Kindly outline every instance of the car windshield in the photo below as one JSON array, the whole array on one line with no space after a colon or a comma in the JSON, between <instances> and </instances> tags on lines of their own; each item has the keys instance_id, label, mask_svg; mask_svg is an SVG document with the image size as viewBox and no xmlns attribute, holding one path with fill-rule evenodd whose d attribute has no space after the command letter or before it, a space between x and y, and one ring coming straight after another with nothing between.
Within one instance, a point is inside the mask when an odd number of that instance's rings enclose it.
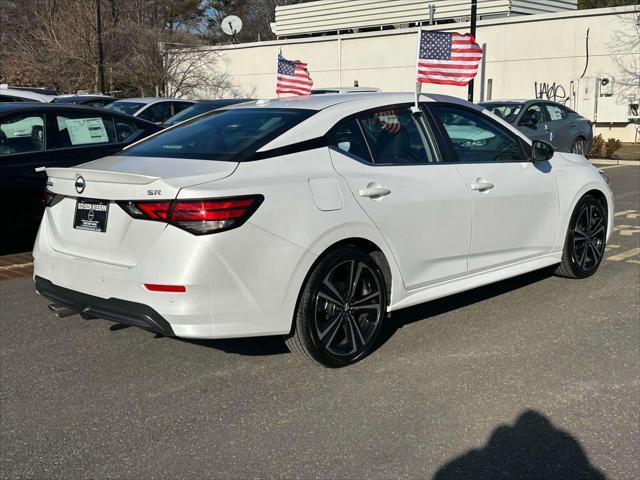
<instances>
[{"instance_id":1,"label":"car windshield","mask_svg":"<svg viewBox=\"0 0 640 480\"><path fill-rule=\"evenodd\" d=\"M138 111L141 108L146 105L145 103L124 101L116 101L104 107L107 109L112 110L130 115L132 115Z\"/></svg>"},{"instance_id":2,"label":"car windshield","mask_svg":"<svg viewBox=\"0 0 640 480\"><path fill-rule=\"evenodd\" d=\"M215 111L203 117L186 122L138 144L122 152L123 156L166 157L209 160L238 161L246 160L261 147L314 114L313 110L293 109L268 109L243 108Z\"/></svg>"},{"instance_id":3,"label":"car windshield","mask_svg":"<svg viewBox=\"0 0 640 480\"><path fill-rule=\"evenodd\" d=\"M194 117L200 114L209 111L214 110L220 107L214 104L198 103L191 106L171 117L167 121L162 124L165 126L171 126Z\"/></svg>"},{"instance_id":4,"label":"car windshield","mask_svg":"<svg viewBox=\"0 0 640 480\"><path fill-rule=\"evenodd\" d=\"M513 123L523 107L523 104L519 103L486 103L481 105L482 107L492 112L492 113L510 123Z\"/></svg>"}]
</instances>

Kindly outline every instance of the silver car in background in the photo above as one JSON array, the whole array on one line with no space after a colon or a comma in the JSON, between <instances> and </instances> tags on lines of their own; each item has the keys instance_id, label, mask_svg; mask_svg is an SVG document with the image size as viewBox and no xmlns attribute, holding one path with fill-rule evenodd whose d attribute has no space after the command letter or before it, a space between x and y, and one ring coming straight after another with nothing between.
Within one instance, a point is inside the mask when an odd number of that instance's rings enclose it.
<instances>
[{"instance_id":1,"label":"silver car in background","mask_svg":"<svg viewBox=\"0 0 640 480\"><path fill-rule=\"evenodd\" d=\"M557 151L568 152L585 155L590 151L593 138L592 123L588 120L569 108L556 102L539 100L503 100L479 103L481 106L515 126L532 140L543 140L552 144Z\"/></svg>"}]
</instances>

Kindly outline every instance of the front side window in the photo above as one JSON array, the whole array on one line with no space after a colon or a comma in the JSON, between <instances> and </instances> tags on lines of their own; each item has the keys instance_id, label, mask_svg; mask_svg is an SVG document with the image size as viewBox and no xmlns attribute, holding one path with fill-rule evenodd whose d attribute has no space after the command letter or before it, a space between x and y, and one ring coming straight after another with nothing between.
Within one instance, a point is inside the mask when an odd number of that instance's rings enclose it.
<instances>
[{"instance_id":1,"label":"front side window","mask_svg":"<svg viewBox=\"0 0 640 480\"><path fill-rule=\"evenodd\" d=\"M115 143L115 132L112 118L93 115L89 116L75 115L65 115L56 115L56 120L55 139L54 143L57 148L61 148L99 144Z\"/></svg>"},{"instance_id":2,"label":"front side window","mask_svg":"<svg viewBox=\"0 0 640 480\"><path fill-rule=\"evenodd\" d=\"M523 115L520 121L520 125L529 126L534 126L545 122L545 116L541 105L537 104L534 104L527 109Z\"/></svg>"},{"instance_id":3,"label":"front side window","mask_svg":"<svg viewBox=\"0 0 640 480\"><path fill-rule=\"evenodd\" d=\"M44 114L17 114L0 119L0 155L7 155L17 153L22 153L39 151L45 149L44 126Z\"/></svg>"},{"instance_id":4,"label":"front side window","mask_svg":"<svg viewBox=\"0 0 640 480\"><path fill-rule=\"evenodd\" d=\"M482 104L483 107L492 112L492 113L510 123L513 123L522 109L522 104L518 103L501 103L497 104Z\"/></svg>"},{"instance_id":5,"label":"front side window","mask_svg":"<svg viewBox=\"0 0 640 480\"><path fill-rule=\"evenodd\" d=\"M408 107L400 107L382 110L360 116L359 121L372 154L374 163L379 164L423 164L436 162L437 158L432 141L426 137L421 115L414 115Z\"/></svg>"},{"instance_id":6,"label":"front side window","mask_svg":"<svg viewBox=\"0 0 640 480\"><path fill-rule=\"evenodd\" d=\"M265 109L249 108L219 110L176 126L158 135L143 141L124 151L123 155L154 157L162 157L230 161L246 161L261 147L311 116L315 111L299 109L283 109L269 108Z\"/></svg>"},{"instance_id":7,"label":"front side window","mask_svg":"<svg viewBox=\"0 0 640 480\"><path fill-rule=\"evenodd\" d=\"M566 116L566 111L561 107L557 105L549 104L545 104L545 107L548 113L549 117L551 121L563 120Z\"/></svg>"},{"instance_id":8,"label":"front side window","mask_svg":"<svg viewBox=\"0 0 640 480\"><path fill-rule=\"evenodd\" d=\"M435 105L429 107L441 123L449 138L460 162L520 161L524 161L525 157L517 137L508 133L486 115L469 109L447 105Z\"/></svg>"}]
</instances>

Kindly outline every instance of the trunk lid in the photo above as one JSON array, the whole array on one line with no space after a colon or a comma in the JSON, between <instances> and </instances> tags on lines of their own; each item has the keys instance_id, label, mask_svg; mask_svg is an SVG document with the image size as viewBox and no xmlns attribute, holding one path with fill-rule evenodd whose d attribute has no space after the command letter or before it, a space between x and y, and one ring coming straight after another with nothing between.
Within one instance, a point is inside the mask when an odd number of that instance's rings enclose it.
<instances>
[{"instance_id":1,"label":"trunk lid","mask_svg":"<svg viewBox=\"0 0 640 480\"><path fill-rule=\"evenodd\" d=\"M238 164L234 162L148 157L112 156L74 167L64 168L47 168L47 189L65 198L46 210L47 232L52 248L62 253L89 260L126 267L133 267L145 254L167 226L161 222L134 219L115 202L121 200L174 200L181 188L226 178L234 172ZM87 205L92 205L91 200L101 200L108 204L106 215L102 215L96 207L96 219L105 216L105 231L89 231L76 228L76 215L82 215L77 209L78 199L83 199L81 209L87 210Z\"/></svg>"}]
</instances>

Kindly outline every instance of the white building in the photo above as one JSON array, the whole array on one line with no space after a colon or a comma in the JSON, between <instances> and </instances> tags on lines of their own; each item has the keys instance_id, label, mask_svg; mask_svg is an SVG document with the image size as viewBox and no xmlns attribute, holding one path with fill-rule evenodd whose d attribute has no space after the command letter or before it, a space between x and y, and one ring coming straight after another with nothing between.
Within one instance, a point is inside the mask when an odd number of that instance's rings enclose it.
<instances>
[{"instance_id":1,"label":"white building","mask_svg":"<svg viewBox=\"0 0 640 480\"><path fill-rule=\"evenodd\" d=\"M575 10L575 0L524 1L480 0L476 38L486 53L475 83L475 101L516 98L549 98L566 104L597 123L594 132L628 141L639 141L638 112L640 61L640 6L583 10ZM464 33L468 31L468 0L386 0L322 0L277 9L274 28L281 40L209 47L223 55L226 60L224 67L236 85L246 92L261 98L274 97L276 58L280 48L285 58L307 61L316 87L361 85L378 87L385 91L410 91L414 89L417 30L421 28ZM467 98L467 88L424 84L423 90ZM357 9L343 10L351 5ZM430 26L431 19L439 23Z\"/></svg>"}]
</instances>

